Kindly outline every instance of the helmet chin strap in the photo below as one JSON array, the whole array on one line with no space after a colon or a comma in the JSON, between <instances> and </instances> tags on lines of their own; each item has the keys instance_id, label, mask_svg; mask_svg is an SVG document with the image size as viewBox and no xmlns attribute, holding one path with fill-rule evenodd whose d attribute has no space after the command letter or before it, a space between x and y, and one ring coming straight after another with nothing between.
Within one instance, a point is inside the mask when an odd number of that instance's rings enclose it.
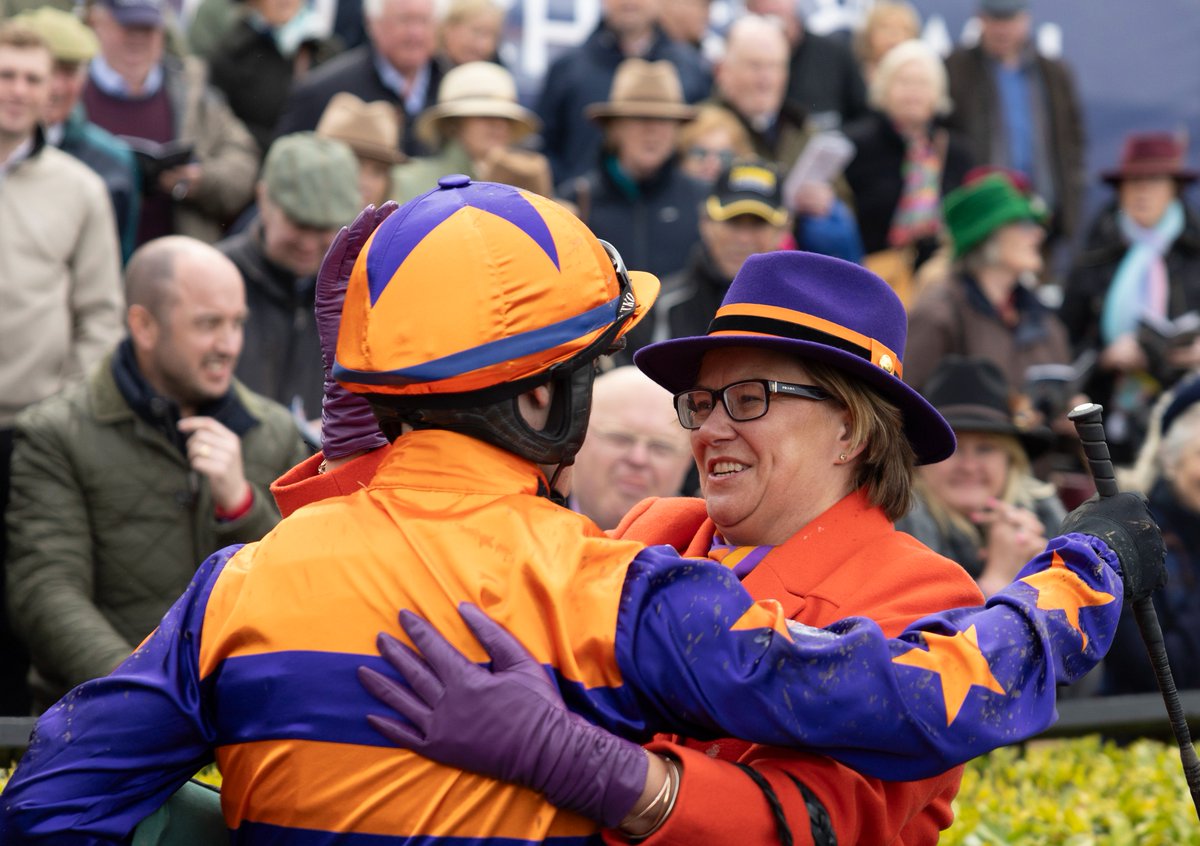
<instances>
[{"instance_id":1,"label":"helmet chin strap","mask_svg":"<svg viewBox=\"0 0 1200 846\"><path fill-rule=\"evenodd\" d=\"M564 507L568 507L568 496L557 488L557 482L563 470L571 466L575 460L573 455L557 465L548 484L548 489L544 494L549 499L556 504ZM542 494L540 490L538 494Z\"/></svg>"}]
</instances>

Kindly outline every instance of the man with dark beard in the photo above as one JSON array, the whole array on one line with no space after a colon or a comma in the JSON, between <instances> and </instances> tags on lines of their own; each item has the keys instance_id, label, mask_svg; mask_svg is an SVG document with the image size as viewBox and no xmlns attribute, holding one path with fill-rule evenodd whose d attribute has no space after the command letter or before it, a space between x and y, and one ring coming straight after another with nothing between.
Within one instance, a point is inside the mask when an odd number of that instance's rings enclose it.
<instances>
[{"instance_id":1,"label":"man with dark beard","mask_svg":"<svg viewBox=\"0 0 1200 846\"><path fill-rule=\"evenodd\" d=\"M17 416L8 520L10 545L7 576L13 630L29 644L32 660L31 684L39 711L81 681L106 674L129 655L188 584L200 560L221 546L260 539L280 518L266 486L307 453L286 409L244 388L233 377L246 316L244 285L234 264L209 245L177 235L151 241L132 255L126 274L128 337L83 381Z\"/></svg>"}]
</instances>

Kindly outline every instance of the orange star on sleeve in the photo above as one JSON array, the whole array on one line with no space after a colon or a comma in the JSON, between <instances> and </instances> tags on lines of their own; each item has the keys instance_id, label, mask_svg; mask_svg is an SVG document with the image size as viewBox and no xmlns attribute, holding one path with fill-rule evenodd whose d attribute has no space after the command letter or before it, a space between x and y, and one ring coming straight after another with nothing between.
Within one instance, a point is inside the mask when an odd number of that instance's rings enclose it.
<instances>
[{"instance_id":1,"label":"orange star on sleeve","mask_svg":"<svg viewBox=\"0 0 1200 846\"><path fill-rule=\"evenodd\" d=\"M915 648L892 659L894 663L922 668L939 675L947 714L947 727L954 722L972 686L980 686L1003 695L1006 691L995 678L979 646L975 626L971 625L967 630L950 635L942 635L929 632L921 633L929 650Z\"/></svg>"},{"instance_id":2,"label":"orange star on sleeve","mask_svg":"<svg viewBox=\"0 0 1200 846\"><path fill-rule=\"evenodd\" d=\"M759 600L750 606L742 616L730 627L730 631L770 628L788 639L792 640L788 627L788 621L783 612L782 606L775 600Z\"/></svg>"},{"instance_id":3,"label":"orange star on sleeve","mask_svg":"<svg viewBox=\"0 0 1200 846\"><path fill-rule=\"evenodd\" d=\"M1046 569L1021 579L1038 591L1037 608L1045 610L1063 610L1070 625L1079 632L1082 638L1082 647L1086 648L1089 639L1079 623L1079 608L1105 605L1115 600L1113 595L1092 589L1089 585L1068 567L1057 551L1052 554L1051 565Z\"/></svg>"}]
</instances>

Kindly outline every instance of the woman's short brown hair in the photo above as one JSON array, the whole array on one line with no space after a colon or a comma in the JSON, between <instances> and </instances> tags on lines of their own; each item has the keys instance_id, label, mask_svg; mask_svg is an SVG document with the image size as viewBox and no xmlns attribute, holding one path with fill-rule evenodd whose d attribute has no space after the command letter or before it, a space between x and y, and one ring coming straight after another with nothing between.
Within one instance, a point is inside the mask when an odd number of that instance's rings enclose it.
<instances>
[{"instance_id":1,"label":"woman's short brown hair","mask_svg":"<svg viewBox=\"0 0 1200 846\"><path fill-rule=\"evenodd\" d=\"M721 128L729 133L734 158L744 158L754 155L752 139L744 126L734 113L722 106L710 103L699 104L694 118L682 126L678 135L677 147L680 153L686 155L687 151L704 135Z\"/></svg>"},{"instance_id":2,"label":"woman's short brown hair","mask_svg":"<svg viewBox=\"0 0 1200 846\"><path fill-rule=\"evenodd\" d=\"M858 459L854 483L855 489L866 486L869 502L883 510L888 519L894 522L909 511L912 503L915 453L904 432L903 418L899 408L880 395L835 367L815 361L803 361L815 384L828 390L839 403L847 409L851 420L851 436L854 446L865 445Z\"/></svg>"}]
</instances>

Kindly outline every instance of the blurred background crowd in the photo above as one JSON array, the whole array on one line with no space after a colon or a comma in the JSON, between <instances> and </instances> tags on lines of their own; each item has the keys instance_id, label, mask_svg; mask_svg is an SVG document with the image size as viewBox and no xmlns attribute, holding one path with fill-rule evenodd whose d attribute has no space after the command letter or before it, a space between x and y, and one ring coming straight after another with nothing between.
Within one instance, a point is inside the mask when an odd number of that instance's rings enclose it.
<instances>
[{"instance_id":1,"label":"blurred background crowd","mask_svg":"<svg viewBox=\"0 0 1200 846\"><path fill-rule=\"evenodd\" d=\"M960 447L950 460L920 469L918 505L898 525L964 567L988 595L1008 583L1092 488L1065 412L1085 398L1101 403L1123 486L1145 492L1167 536L1171 583L1156 600L1178 685L1200 687L1200 222L1187 194L1196 177L1178 115L1147 110L1098 141L1090 137L1088 69L1063 59L1073 31L1037 27L1045 8L1025 0L963 2L963 37L951 37L929 2L857 2L839 32L821 23L831 9L787 0L600 0L589 20L575 4L556 22L553 3L440 0L0 0L0 506L7 514L0 536L0 714L30 714L82 680L106 673L147 634L205 556L223 544L259 538L278 518L266 486L319 444L323 366L313 313L314 278L333 237L365 204L416 198L452 172L515 185L564 202L634 267L663 279L662 297L598 383L589 435L577 460L571 506L609 529L641 498L697 492L688 443L665 392L627 365L642 344L704 332L746 257L774 249L807 249L866 265L893 285L910 311L904 376L954 425ZM1131 620L1104 665L1078 693L1107 694L1154 690L1153 678Z\"/></svg>"}]
</instances>

